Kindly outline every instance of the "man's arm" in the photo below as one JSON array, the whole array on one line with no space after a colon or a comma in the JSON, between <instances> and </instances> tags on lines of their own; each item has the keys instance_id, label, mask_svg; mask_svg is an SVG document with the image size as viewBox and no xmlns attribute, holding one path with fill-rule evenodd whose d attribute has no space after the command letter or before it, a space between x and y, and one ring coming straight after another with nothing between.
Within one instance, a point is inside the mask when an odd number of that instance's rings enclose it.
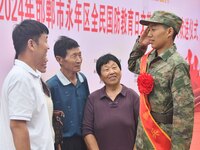
<instances>
[{"instance_id":1,"label":"man's arm","mask_svg":"<svg viewBox=\"0 0 200 150\"><path fill-rule=\"evenodd\" d=\"M172 135L171 139L172 143L172 150L188 149L189 150L192 138L193 129L194 113L194 98L191 85L190 82L190 78L188 66L185 64L179 64L175 69L173 75L172 88L171 88L173 99L173 114Z\"/></svg>"},{"instance_id":2,"label":"man's arm","mask_svg":"<svg viewBox=\"0 0 200 150\"><path fill-rule=\"evenodd\" d=\"M132 72L139 74L140 70L139 68L140 60L140 59L145 53L149 44L149 40L148 35L149 30L150 29L146 28L142 35L137 39L132 51L131 51L128 62L128 69Z\"/></svg>"},{"instance_id":3,"label":"man's arm","mask_svg":"<svg viewBox=\"0 0 200 150\"><path fill-rule=\"evenodd\" d=\"M26 121L22 120L10 120L10 126L12 133L15 146L16 150L30 150L30 144L29 133L27 128L27 124Z\"/></svg>"},{"instance_id":4,"label":"man's arm","mask_svg":"<svg viewBox=\"0 0 200 150\"><path fill-rule=\"evenodd\" d=\"M93 134L89 134L85 136L84 139L87 146L88 150L99 150L99 149L95 136Z\"/></svg>"}]
</instances>

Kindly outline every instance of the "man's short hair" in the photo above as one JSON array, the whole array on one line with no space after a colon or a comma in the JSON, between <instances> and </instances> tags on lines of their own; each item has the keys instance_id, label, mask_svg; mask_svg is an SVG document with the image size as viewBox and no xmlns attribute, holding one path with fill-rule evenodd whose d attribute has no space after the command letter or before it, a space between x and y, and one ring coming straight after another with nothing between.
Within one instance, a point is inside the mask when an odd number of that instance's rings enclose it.
<instances>
[{"instance_id":1,"label":"man's short hair","mask_svg":"<svg viewBox=\"0 0 200 150\"><path fill-rule=\"evenodd\" d=\"M47 27L43 24L37 21L29 19L25 20L24 19L21 23L16 25L12 33L13 44L16 52L15 58L17 59L19 54L23 52L25 49L27 45L29 39L33 39L37 44L38 42L39 37L40 39L41 34L49 34L49 31Z\"/></svg>"},{"instance_id":2,"label":"man's short hair","mask_svg":"<svg viewBox=\"0 0 200 150\"><path fill-rule=\"evenodd\" d=\"M59 57L65 58L68 50L73 49L71 48L76 48L80 47L78 43L78 42L71 38L64 36L60 36L59 38L54 45L54 54L55 58L57 56L61 56Z\"/></svg>"}]
</instances>

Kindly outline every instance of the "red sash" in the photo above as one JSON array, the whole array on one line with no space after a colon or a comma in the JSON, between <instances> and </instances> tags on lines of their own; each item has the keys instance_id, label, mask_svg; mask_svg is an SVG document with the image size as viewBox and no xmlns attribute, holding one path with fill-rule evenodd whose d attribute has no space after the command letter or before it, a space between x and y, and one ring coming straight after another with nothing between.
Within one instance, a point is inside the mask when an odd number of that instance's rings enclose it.
<instances>
[{"instance_id":1,"label":"red sash","mask_svg":"<svg viewBox=\"0 0 200 150\"><path fill-rule=\"evenodd\" d=\"M142 124L144 130L153 147L157 150L170 150L171 148L171 140L169 136L163 131L155 121L150 112L150 106L148 100L148 98L146 94L140 93L140 117ZM149 52L141 58L140 71L140 73L146 73L147 63L148 55L151 53Z\"/></svg>"}]
</instances>

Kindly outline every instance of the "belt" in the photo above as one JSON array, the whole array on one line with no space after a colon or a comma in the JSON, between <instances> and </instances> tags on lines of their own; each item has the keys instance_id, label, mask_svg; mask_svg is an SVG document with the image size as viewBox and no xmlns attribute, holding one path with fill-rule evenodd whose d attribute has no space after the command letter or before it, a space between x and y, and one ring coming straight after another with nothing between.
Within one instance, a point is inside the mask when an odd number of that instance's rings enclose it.
<instances>
[{"instance_id":1,"label":"belt","mask_svg":"<svg viewBox=\"0 0 200 150\"><path fill-rule=\"evenodd\" d=\"M168 124L172 124L173 120L173 110L172 108L169 112L165 113L159 113L151 111L151 114L156 122L159 123Z\"/></svg>"}]
</instances>

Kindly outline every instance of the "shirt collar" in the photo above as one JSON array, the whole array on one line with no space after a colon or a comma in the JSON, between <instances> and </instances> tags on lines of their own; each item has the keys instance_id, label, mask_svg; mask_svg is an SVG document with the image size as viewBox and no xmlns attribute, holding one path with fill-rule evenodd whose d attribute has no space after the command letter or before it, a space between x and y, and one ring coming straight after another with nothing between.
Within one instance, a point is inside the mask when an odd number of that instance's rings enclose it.
<instances>
[{"instance_id":1,"label":"shirt collar","mask_svg":"<svg viewBox=\"0 0 200 150\"><path fill-rule=\"evenodd\" d=\"M24 62L20 60L16 59L15 60L14 65L17 66L21 67L22 68L35 77L40 78L41 77L41 73L38 71L37 70L35 71L28 65Z\"/></svg>"},{"instance_id":2,"label":"shirt collar","mask_svg":"<svg viewBox=\"0 0 200 150\"><path fill-rule=\"evenodd\" d=\"M108 97L105 90L106 87L104 86L105 87L101 88L100 94L101 92L100 97L101 101L104 97ZM122 89L120 93L118 93L125 97L126 95L126 88L122 83Z\"/></svg>"},{"instance_id":3,"label":"shirt collar","mask_svg":"<svg viewBox=\"0 0 200 150\"><path fill-rule=\"evenodd\" d=\"M60 70L59 70L57 74L56 74L61 83L65 86L71 83L64 75ZM78 72L77 75L78 79L81 83L85 81L84 80L81 74Z\"/></svg>"},{"instance_id":4,"label":"shirt collar","mask_svg":"<svg viewBox=\"0 0 200 150\"><path fill-rule=\"evenodd\" d=\"M172 45L174 46L172 46L162 53L161 52L160 56L165 62L176 50L177 49L175 44Z\"/></svg>"}]
</instances>

